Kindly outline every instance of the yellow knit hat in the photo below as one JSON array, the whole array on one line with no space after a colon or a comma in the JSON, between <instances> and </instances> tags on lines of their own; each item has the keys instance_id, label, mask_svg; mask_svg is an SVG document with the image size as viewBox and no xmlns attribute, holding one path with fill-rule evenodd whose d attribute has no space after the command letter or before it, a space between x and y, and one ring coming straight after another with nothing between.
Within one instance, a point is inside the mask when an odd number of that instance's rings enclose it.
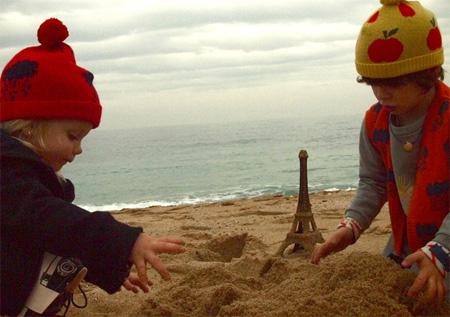
<instances>
[{"instance_id":1,"label":"yellow knit hat","mask_svg":"<svg viewBox=\"0 0 450 317\"><path fill-rule=\"evenodd\" d=\"M363 25L356 44L355 59L357 72L364 77L373 78L392 78L438 66L443 64L444 58L441 36L434 13L424 8L418 1L394 0L380 0L382 7L373 14Z\"/></svg>"}]
</instances>

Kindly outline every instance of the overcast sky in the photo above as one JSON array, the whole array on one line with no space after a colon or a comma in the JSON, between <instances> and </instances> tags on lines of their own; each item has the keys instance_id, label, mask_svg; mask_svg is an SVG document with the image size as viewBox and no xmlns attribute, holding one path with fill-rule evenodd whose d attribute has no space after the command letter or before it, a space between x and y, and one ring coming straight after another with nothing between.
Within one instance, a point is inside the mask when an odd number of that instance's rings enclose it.
<instances>
[{"instance_id":1,"label":"overcast sky","mask_svg":"<svg viewBox=\"0 0 450 317\"><path fill-rule=\"evenodd\" d=\"M0 0L0 64L2 68L13 55L26 46L37 45L36 30L46 18L57 17L68 27L70 35L66 42L74 49L78 64L95 74L94 82L104 108L102 125L104 129L206 122L222 122L294 117L306 117L325 114L362 114L373 100L369 87L357 84L353 61L355 41L361 25L380 5L378 0L159 0L63 0ZM422 4L436 13L443 37L446 61L445 68L449 71L450 51L450 0L422 0Z\"/></svg>"}]
</instances>

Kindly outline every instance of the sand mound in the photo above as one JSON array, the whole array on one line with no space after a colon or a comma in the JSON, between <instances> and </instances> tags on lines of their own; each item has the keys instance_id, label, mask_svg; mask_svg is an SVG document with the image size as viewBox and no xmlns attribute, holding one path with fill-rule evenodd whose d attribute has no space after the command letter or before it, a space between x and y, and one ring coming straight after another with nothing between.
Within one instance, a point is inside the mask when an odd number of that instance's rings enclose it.
<instances>
[{"instance_id":1,"label":"sand mound","mask_svg":"<svg viewBox=\"0 0 450 317\"><path fill-rule=\"evenodd\" d=\"M70 308L68 316L127 316L187 316L191 317L216 316L288 317L293 316L432 316L450 316L450 309L446 307L434 308L418 304L416 300L406 299L403 295L415 276L380 256L391 231L389 213L386 207L381 210L370 229L365 231L358 242L342 252L329 257L318 266L310 264L308 255L300 255L278 258L271 257L279 248L291 226L294 213L297 207L297 197L261 197L230 202L169 207L154 207L113 214L121 221L142 226L146 232L159 237L170 236L183 238L186 242L186 252L178 255L161 255L162 260L171 273L172 281L162 281L153 268L148 270L149 279L154 283L149 293L134 294L124 291L110 295L95 286L87 285L89 304L85 309ZM310 196L318 228L326 239L333 231L355 193L342 191L338 193L317 193ZM83 303L84 299L77 293L76 302Z\"/></svg>"},{"instance_id":2,"label":"sand mound","mask_svg":"<svg viewBox=\"0 0 450 317\"><path fill-rule=\"evenodd\" d=\"M181 255L169 269L177 275L173 281L163 287L139 308L140 315L151 316L312 316L387 316L450 315L449 307L434 308L419 304L403 295L414 279L414 274L399 267L394 263L380 256L362 252L354 252L349 255L337 254L325 260L318 266L310 264L307 257L278 258L274 260L270 269L263 275L258 274L267 261L267 255L244 251L250 249L247 244L262 244L256 239L245 234L216 237L201 245L193 252Z\"/></svg>"}]
</instances>

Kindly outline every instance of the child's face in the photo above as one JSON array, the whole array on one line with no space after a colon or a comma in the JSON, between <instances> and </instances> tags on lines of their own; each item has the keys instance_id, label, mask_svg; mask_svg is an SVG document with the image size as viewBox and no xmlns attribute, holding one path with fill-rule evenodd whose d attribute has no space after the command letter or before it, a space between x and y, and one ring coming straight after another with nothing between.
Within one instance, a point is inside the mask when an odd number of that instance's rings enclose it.
<instances>
[{"instance_id":1,"label":"child's face","mask_svg":"<svg viewBox=\"0 0 450 317\"><path fill-rule=\"evenodd\" d=\"M426 93L423 88L419 86L414 82L408 82L398 86L376 85L372 85L372 89L374 94L377 99L383 106L387 106L392 108L392 112L397 115L401 116L409 113L415 110L422 105L426 97Z\"/></svg>"},{"instance_id":2,"label":"child's face","mask_svg":"<svg viewBox=\"0 0 450 317\"><path fill-rule=\"evenodd\" d=\"M65 164L74 160L75 156L82 153L81 142L85 136L89 133L92 128L92 124L88 122L75 120L53 120L49 122L48 128L44 137L45 149L39 153L45 162L51 166L54 171L59 171Z\"/></svg>"}]
</instances>

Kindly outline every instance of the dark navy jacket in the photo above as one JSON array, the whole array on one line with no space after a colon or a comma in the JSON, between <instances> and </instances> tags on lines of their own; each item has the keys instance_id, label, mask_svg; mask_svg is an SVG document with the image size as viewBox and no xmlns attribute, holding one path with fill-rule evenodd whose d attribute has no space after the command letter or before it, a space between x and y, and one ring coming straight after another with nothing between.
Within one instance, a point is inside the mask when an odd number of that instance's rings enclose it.
<instances>
[{"instance_id":1,"label":"dark navy jacket","mask_svg":"<svg viewBox=\"0 0 450 317\"><path fill-rule=\"evenodd\" d=\"M23 306L37 279L44 251L63 256L78 257L89 270L86 280L95 284L110 293L117 292L130 271L128 260L133 244L143 229L128 226L115 220L109 213L103 212L92 213L78 207L71 203L74 198L74 190L70 180L63 186L51 168L46 164L29 148L0 130L0 200L1 248L0 266L1 270L0 281L0 315L17 315Z\"/></svg>"}]
</instances>

